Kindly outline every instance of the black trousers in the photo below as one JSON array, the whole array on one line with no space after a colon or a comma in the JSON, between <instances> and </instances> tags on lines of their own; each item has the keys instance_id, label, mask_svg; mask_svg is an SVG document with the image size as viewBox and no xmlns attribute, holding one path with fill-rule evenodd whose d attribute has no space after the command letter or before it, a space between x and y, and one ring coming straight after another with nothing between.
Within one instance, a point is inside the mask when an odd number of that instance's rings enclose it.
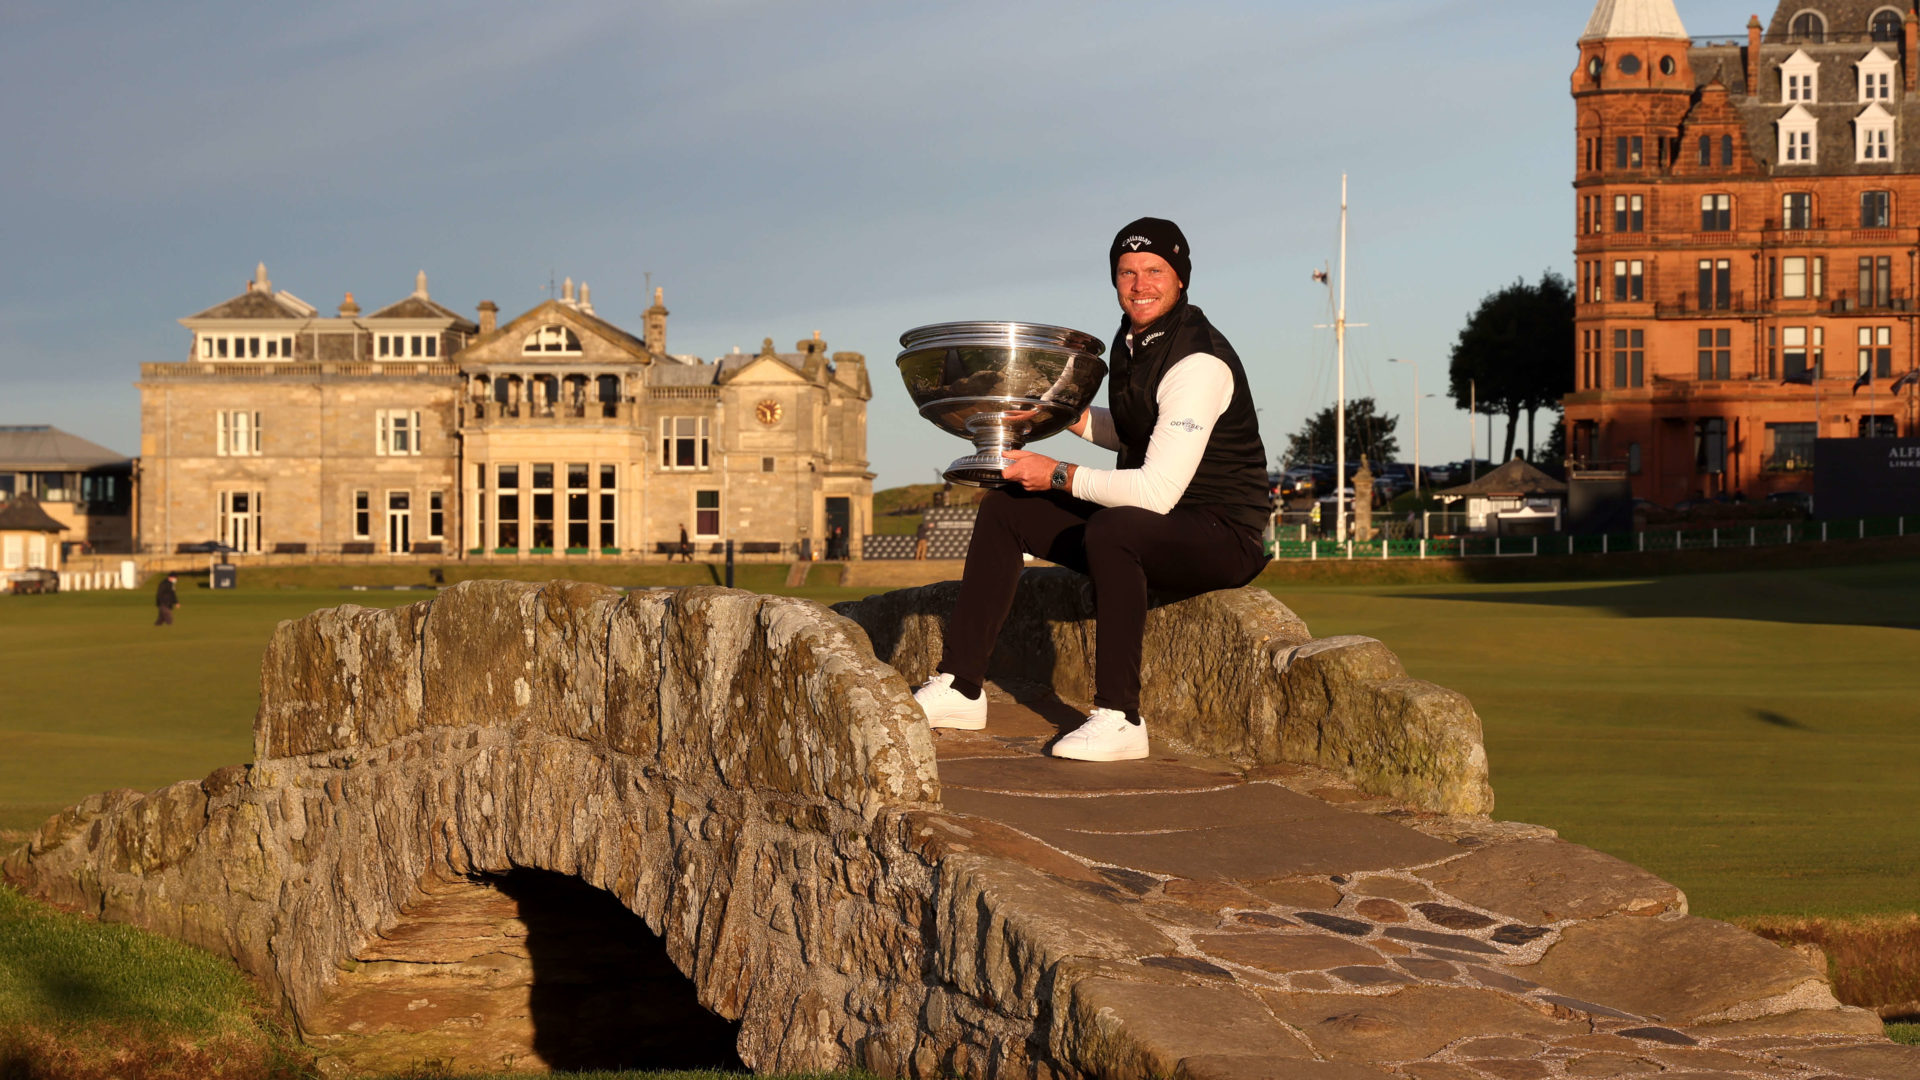
<instances>
[{"instance_id":1,"label":"black trousers","mask_svg":"<svg viewBox=\"0 0 1920 1080\"><path fill-rule=\"evenodd\" d=\"M1094 585L1097 628L1094 705L1138 718L1141 653L1150 590L1186 596L1248 584L1268 561L1256 537L1205 507L1177 508L1165 515L1134 507L1102 507L1061 493L995 489L981 503L968 552L960 593L947 630L939 670L971 683L983 683L994 642L1010 610L1025 552L1091 576Z\"/></svg>"}]
</instances>

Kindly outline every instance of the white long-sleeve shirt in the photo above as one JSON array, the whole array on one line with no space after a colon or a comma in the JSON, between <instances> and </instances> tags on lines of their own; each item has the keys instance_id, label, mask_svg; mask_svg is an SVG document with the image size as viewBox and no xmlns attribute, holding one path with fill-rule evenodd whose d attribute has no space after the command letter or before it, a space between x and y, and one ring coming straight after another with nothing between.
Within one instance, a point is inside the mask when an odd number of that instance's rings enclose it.
<instances>
[{"instance_id":1,"label":"white long-sleeve shirt","mask_svg":"<svg viewBox=\"0 0 1920 1080\"><path fill-rule=\"evenodd\" d=\"M1080 466L1075 469L1070 494L1104 506L1134 506L1165 514L1179 502L1199 465L1215 425L1232 400L1234 385L1231 371L1224 361L1208 353L1191 353L1170 367L1160 382L1155 395L1159 415L1139 469L1101 470ZM1109 409L1092 406L1082 438L1112 451L1122 449Z\"/></svg>"}]
</instances>

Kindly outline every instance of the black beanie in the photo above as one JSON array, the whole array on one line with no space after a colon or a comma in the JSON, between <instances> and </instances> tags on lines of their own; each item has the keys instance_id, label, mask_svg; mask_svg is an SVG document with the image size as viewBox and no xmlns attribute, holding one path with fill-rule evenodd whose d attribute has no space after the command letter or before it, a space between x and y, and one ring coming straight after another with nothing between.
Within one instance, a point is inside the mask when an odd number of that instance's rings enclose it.
<instances>
[{"instance_id":1,"label":"black beanie","mask_svg":"<svg viewBox=\"0 0 1920 1080\"><path fill-rule=\"evenodd\" d=\"M1115 237L1109 253L1110 279L1117 282L1117 264L1121 255L1133 252L1143 252L1160 256L1171 266L1184 286L1191 286L1190 248L1180 228L1170 220L1148 217L1143 217L1125 226Z\"/></svg>"}]
</instances>

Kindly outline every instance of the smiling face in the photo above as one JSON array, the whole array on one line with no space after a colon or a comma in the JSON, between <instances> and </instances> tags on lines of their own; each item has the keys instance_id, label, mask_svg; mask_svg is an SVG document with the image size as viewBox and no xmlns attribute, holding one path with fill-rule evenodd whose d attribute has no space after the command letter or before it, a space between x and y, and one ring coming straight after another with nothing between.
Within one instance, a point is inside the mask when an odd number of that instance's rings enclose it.
<instances>
[{"instance_id":1,"label":"smiling face","mask_svg":"<svg viewBox=\"0 0 1920 1080\"><path fill-rule=\"evenodd\" d=\"M1184 284L1167 261L1158 255L1141 252L1129 252L1121 255L1116 266L1115 281L1119 303L1135 330L1147 326L1171 310L1177 302Z\"/></svg>"}]
</instances>

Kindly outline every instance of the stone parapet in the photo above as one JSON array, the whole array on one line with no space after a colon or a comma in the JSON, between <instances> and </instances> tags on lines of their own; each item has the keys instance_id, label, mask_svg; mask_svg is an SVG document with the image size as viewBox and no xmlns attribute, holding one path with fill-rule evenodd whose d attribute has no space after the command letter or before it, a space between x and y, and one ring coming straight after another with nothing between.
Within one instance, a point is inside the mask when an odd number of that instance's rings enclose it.
<instances>
[{"instance_id":1,"label":"stone parapet","mask_svg":"<svg viewBox=\"0 0 1920 1080\"><path fill-rule=\"evenodd\" d=\"M1154 735L1175 740L1199 752L1248 764L1295 763L1324 767L1370 793L1396 798L1425 810L1460 815L1487 815L1494 806L1479 719L1465 696L1409 676L1392 651L1375 639L1353 636L1313 639L1304 621L1264 590L1243 587L1151 607L1143 650L1141 709ZM989 664L990 677L1043 684L1071 703L1092 698L1096 633L1090 582L1074 572L1050 567L1023 573L1011 611ZM878 656L916 684L932 674L941 652L942 636L960 586L952 581L841 603L834 609L865 628Z\"/></svg>"}]
</instances>

